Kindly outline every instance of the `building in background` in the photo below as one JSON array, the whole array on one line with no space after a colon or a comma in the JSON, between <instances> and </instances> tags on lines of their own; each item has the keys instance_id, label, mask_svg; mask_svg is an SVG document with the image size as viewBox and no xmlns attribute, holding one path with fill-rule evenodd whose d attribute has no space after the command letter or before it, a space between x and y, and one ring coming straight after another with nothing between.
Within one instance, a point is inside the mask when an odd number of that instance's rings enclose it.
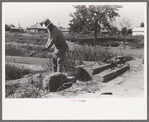
<instances>
[{"instance_id":1,"label":"building in background","mask_svg":"<svg viewBox=\"0 0 149 122\"><path fill-rule=\"evenodd\" d=\"M29 27L27 27L28 34L29 33L48 33L48 29L46 27L42 26L38 23L37 23Z\"/></svg>"},{"instance_id":2,"label":"building in background","mask_svg":"<svg viewBox=\"0 0 149 122\"><path fill-rule=\"evenodd\" d=\"M10 30L10 32L24 32L24 29L21 27L11 27Z\"/></svg>"},{"instance_id":3,"label":"building in background","mask_svg":"<svg viewBox=\"0 0 149 122\"><path fill-rule=\"evenodd\" d=\"M69 32L69 28L61 28L59 29L63 32L61 33L68 34Z\"/></svg>"},{"instance_id":4,"label":"building in background","mask_svg":"<svg viewBox=\"0 0 149 122\"><path fill-rule=\"evenodd\" d=\"M144 27L136 27L132 29L132 35L144 35Z\"/></svg>"},{"instance_id":5,"label":"building in background","mask_svg":"<svg viewBox=\"0 0 149 122\"><path fill-rule=\"evenodd\" d=\"M8 25L6 23L6 26L10 28L10 32L24 32L24 29L20 26L20 22L19 21L18 27L16 27L12 24Z\"/></svg>"},{"instance_id":6,"label":"building in background","mask_svg":"<svg viewBox=\"0 0 149 122\"><path fill-rule=\"evenodd\" d=\"M101 27L100 33L102 34L106 34L110 33L110 31L108 27Z\"/></svg>"}]
</instances>

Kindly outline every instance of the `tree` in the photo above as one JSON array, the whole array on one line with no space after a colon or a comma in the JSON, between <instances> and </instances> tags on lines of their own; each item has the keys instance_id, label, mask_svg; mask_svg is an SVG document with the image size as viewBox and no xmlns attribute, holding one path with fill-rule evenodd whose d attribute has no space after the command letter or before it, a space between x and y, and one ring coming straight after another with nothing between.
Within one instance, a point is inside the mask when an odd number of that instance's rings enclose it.
<instances>
[{"instance_id":1,"label":"tree","mask_svg":"<svg viewBox=\"0 0 149 122\"><path fill-rule=\"evenodd\" d=\"M127 18L123 18L122 21L121 23L120 21L120 25L122 28L121 27L122 35L127 35L128 34L128 30L129 30L131 26L130 22Z\"/></svg>"},{"instance_id":2,"label":"tree","mask_svg":"<svg viewBox=\"0 0 149 122\"><path fill-rule=\"evenodd\" d=\"M140 25L140 27L144 27L144 23L142 22Z\"/></svg>"},{"instance_id":3,"label":"tree","mask_svg":"<svg viewBox=\"0 0 149 122\"><path fill-rule=\"evenodd\" d=\"M10 31L11 27L9 25L5 24L5 31Z\"/></svg>"},{"instance_id":4,"label":"tree","mask_svg":"<svg viewBox=\"0 0 149 122\"><path fill-rule=\"evenodd\" d=\"M127 28L125 27L124 27L121 29L122 35L127 35Z\"/></svg>"},{"instance_id":5,"label":"tree","mask_svg":"<svg viewBox=\"0 0 149 122\"><path fill-rule=\"evenodd\" d=\"M114 26L115 27L110 27L109 29L112 34L117 34L118 32L118 28Z\"/></svg>"},{"instance_id":6,"label":"tree","mask_svg":"<svg viewBox=\"0 0 149 122\"><path fill-rule=\"evenodd\" d=\"M132 34L132 29L128 29L127 32L127 34Z\"/></svg>"},{"instance_id":7,"label":"tree","mask_svg":"<svg viewBox=\"0 0 149 122\"><path fill-rule=\"evenodd\" d=\"M122 22L120 22L120 26L123 28L126 27L126 29L130 29L131 25L129 20L125 18L124 19L123 17Z\"/></svg>"},{"instance_id":8,"label":"tree","mask_svg":"<svg viewBox=\"0 0 149 122\"><path fill-rule=\"evenodd\" d=\"M111 22L115 20L115 17L119 16L118 12L117 14L118 9L122 7L123 6L112 5L108 6L110 5L89 5L88 7L84 5L76 5L78 6L73 6L76 10L77 11L71 14L70 13L70 17L72 17L72 21L71 19L69 24L70 26L70 31L75 32L80 32L85 31L86 33L86 30L91 31L89 32L93 31L95 26L94 27L95 19L97 20L97 21L105 26L109 26L111 23ZM97 24L97 31L100 31L100 26L101 25Z\"/></svg>"},{"instance_id":9,"label":"tree","mask_svg":"<svg viewBox=\"0 0 149 122\"><path fill-rule=\"evenodd\" d=\"M42 26L43 26L43 22L38 23Z\"/></svg>"}]
</instances>

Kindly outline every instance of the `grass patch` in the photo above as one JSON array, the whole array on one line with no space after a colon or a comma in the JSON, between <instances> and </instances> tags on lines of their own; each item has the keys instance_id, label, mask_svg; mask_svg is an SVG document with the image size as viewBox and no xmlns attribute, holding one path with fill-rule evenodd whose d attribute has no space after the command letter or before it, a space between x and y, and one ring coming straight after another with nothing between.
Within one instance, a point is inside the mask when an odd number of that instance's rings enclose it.
<instances>
[{"instance_id":1,"label":"grass patch","mask_svg":"<svg viewBox=\"0 0 149 122\"><path fill-rule=\"evenodd\" d=\"M22 43L31 44L42 45L46 44L47 40L48 36L49 37L48 33L44 34L36 34L22 33L18 33L14 32L16 33L10 32L5 33L6 37L5 35L5 41L8 42Z\"/></svg>"},{"instance_id":2,"label":"grass patch","mask_svg":"<svg viewBox=\"0 0 149 122\"><path fill-rule=\"evenodd\" d=\"M23 45L18 45L6 44L5 49L5 54L8 56L16 56L29 57L29 54L33 51L37 51L41 49L42 47L41 46L37 46ZM51 49L48 51L41 52L33 56L33 57L44 58L49 58L50 56L48 55L51 55L47 53L50 51L51 52L54 50L52 49Z\"/></svg>"},{"instance_id":3,"label":"grass patch","mask_svg":"<svg viewBox=\"0 0 149 122\"><path fill-rule=\"evenodd\" d=\"M134 42L127 44L129 45L131 49L140 49L144 48L144 43L140 42Z\"/></svg>"},{"instance_id":4,"label":"grass patch","mask_svg":"<svg viewBox=\"0 0 149 122\"><path fill-rule=\"evenodd\" d=\"M30 71L32 70L22 67L18 67L14 65L8 64L6 64L5 67L5 75L6 73L5 77L6 75L6 80L10 80L22 78L24 76L22 75L26 75L32 72Z\"/></svg>"},{"instance_id":5,"label":"grass patch","mask_svg":"<svg viewBox=\"0 0 149 122\"><path fill-rule=\"evenodd\" d=\"M76 60L93 61L106 62L107 60L108 59L113 57L114 55L108 48L104 48L99 46L94 46L96 47L86 45L82 46L76 45L71 51L70 49L69 55L68 55L71 60Z\"/></svg>"},{"instance_id":6,"label":"grass patch","mask_svg":"<svg viewBox=\"0 0 149 122\"><path fill-rule=\"evenodd\" d=\"M134 59L133 55L129 54L128 55L124 55L125 62L126 61L134 60Z\"/></svg>"},{"instance_id":7,"label":"grass patch","mask_svg":"<svg viewBox=\"0 0 149 122\"><path fill-rule=\"evenodd\" d=\"M112 58L115 54L112 53L114 52L111 52L108 48L104 48L99 46L94 47L92 46L83 45L85 46L78 45L74 45L76 46L73 46L73 48L69 50L64 66L65 70L67 71L72 70L78 65L77 63L79 63L80 66L82 60L83 61L93 61L106 62ZM76 63L75 61L79 61Z\"/></svg>"},{"instance_id":8,"label":"grass patch","mask_svg":"<svg viewBox=\"0 0 149 122\"><path fill-rule=\"evenodd\" d=\"M20 47L22 46L16 46L9 44L10 45L6 45L5 48L5 54L11 56L24 56L25 55L27 50L22 48Z\"/></svg>"},{"instance_id":9,"label":"grass patch","mask_svg":"<svg viewBox=\"0 0 149 122\"><path fill-rule=\"evenodd\" d=\"M18 33L9 32L5 33L6 37L5 35L5 41L8 42L24 43L28 44L45 45L49 36L49 34L48 33L42 34L38 34L22 33ZM115 35L117 34L113 35L110 34L104 35L99 34L97 38L97 42L95 43L100 44L102 44L102 42L107 42L112 41L112 42L117 41L121 41L128 40L126 41L131 42L135 41L138 42L142 40L144 40L144 36L139 35L139 36L126 35L128 36ZM81 44L92 44L92 42L94 39L94 35L85 34L87 35L82 34L70 33L68 34L64 34L65 39L71 42L75 42ZM114 45L115 47L115 44Z\"/></svg>"}]
</instances>

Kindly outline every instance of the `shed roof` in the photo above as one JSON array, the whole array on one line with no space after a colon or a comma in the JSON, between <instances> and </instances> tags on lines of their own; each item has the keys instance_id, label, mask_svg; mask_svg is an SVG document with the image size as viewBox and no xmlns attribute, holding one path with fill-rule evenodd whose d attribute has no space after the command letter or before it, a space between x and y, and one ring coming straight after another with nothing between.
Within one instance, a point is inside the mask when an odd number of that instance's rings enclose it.
<instances>
[{"instance_id":1,"label":"shed roof","mask_svg":"<svg viewBox=\"0 0 149 122\"><path fill-rule=\"evenodd\" d=\"M144 32L144 27L136 27L132 29L133 33L135 31L139 32L142 31Z\"/></svg>"},{"instance_id":2,"label":"shed roof","mask_svg":"<svg viewBox=\"0 0 149 122\"><path fill-rule=\"evenodd\" d=\"M41 25L37 23L29 27L26 28L28 29L47 29L47 27L41 26Z\"/></svg>"}]
</instances>

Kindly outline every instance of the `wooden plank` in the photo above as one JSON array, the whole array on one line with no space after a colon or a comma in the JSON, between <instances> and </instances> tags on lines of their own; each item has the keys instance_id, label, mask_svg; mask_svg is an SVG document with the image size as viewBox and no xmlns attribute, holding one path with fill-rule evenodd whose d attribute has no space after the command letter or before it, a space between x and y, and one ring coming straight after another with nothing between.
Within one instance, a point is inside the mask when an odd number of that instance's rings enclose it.
<instances>
[{"instance_id":1,"label":"wooden plank","mask_svg":"<svg viewBox=\"0 0 149 122\"><path fill-rule=\"evenodd\" d=\"M101 82L107 82L113 79L122 74L128 70L129 70L129 66L127 65L125 66L122 67L122 68L115 70L114 71L109 73L101 74L100 73L93 76L93 79Z\"/></svg>"}]
</instances>

